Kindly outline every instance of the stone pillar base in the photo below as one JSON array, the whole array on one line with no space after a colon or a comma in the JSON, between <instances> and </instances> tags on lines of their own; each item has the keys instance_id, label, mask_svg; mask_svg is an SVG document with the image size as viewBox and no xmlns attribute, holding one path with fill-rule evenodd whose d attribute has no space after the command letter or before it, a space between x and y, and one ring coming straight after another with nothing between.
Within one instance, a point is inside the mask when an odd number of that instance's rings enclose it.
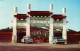
<instances>
[{"instance_id":1,"label":"stone pillar base","mask_svg":"<svg viewBox=\"0 0 80 51\"><path fill-rule=\"evenodd\" d=\"M49 44L53 44L53 42L49 42Z\"/></svg>"},{"instance_id":2,"label":"stone pillar base","mask_svg":"<svg viewBox=\"0 0 80 51\"><path fill-rule=\"evenodd\" d=\"M14 36L13 34L12 39L12 43L17 43L17 36Z\"/></svg>"},{"instance_id":3,"label":"stone pillar base","mask_svg":"<svg viewBox=\"0 0 80 51\"><path fill-rule=\"evenodd\" d=\"M53 36L49 36L49 44L53 44Z\"/></svg>"},{"instance_id":4,"label":"stone pillar base","mask_svg":"<svg viewBox=\"0 0 80 51\"><path fill-rule=\"evenodd\" d=\"M67 41L64 43L67 44Z\"/></svg>"}]
</instances>

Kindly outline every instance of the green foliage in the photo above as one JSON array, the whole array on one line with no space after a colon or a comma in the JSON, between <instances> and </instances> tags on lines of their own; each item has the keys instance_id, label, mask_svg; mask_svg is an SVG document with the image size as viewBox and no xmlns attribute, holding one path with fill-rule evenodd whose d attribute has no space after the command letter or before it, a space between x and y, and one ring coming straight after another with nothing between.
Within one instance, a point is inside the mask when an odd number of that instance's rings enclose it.
<instances>
[{"instance_id":1,"label":"green foliage","mask_svg":"<svg viewBox=\"0 0 80 51\"><path fill-rule=\"evenodd\" d=\"M44 36L46 35L40 35L40 36L36 34L36 35L31 34L31 37L34 38L39 38L39 37L41 38L48 38L49 36L47 33L46 37Z\"/></svg>"},{"instance_id":2,"label":"green foliage","mask_svg":"<svg viewBox=\"0 0 80 51\"><path fill-rule=\"evenodd\" d=\"M12 27L11 30L8 26L8 28L2 29L1 28L0 32L12 32Z\"/></svg>"},{"instance_id":3,"label":"green foliage","mask_svg":"<svg viewBox=\"0 0 80 51\"><path fill-rule=\"evenodd\" d=\"M45 35L41 35L41 38L45 38Z\"/></svg>"},{"instance_id":4,"label":"green foliage","mask_svg":"<svg viewBox=\"0 0 80 51\"><path fill-rule=\"evenodd\" d=\"M71 33L79 33L74 30L68 29L68 31L66 32Z\"/></svg>"},{"instance_id":5,"label":"green foliage","mask_svg":"<svg viewBox=\"0 0 80 51\"><path fill-rule=\"evenodd\" d=\"M32 38L38 38L38 35L31 35Z\"/></svg>"},{"instance_id":6,"label":"green foliage","mask_svg":"<svg viewBox=\"0 0 80 51\"><path fill-rule=\"evenodd\" d=\"M29 30L47 30L49 29L45 29L36 27L33 27Z\"/></svg>"}]
</instances>

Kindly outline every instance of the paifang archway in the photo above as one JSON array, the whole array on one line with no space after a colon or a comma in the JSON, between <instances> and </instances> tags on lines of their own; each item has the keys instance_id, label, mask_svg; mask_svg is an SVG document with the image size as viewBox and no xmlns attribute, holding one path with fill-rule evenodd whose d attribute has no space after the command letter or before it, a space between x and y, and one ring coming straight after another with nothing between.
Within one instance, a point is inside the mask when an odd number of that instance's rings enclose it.
<instances>
[{"instance_id":1,"label":"paifang archway","mask_svg":"<svg viewBox=\"0 0 80 51\"><path fill-rule=\"evenodd\" d=\"M54 34L57 30L57 33L59 29L60 30L62 31L62 36L60 37L64 37L62 38L67 39L67 37L66 33L67 35L66 30L66 14L65 16L66 11L65 10L67 9L63 8L63 14L53 14L53 6L51 3L50 7L50 11L31 11L30 8L30 4L28 4L28 5L27 9L28 7L27 12L28 10L27 14L21 14L17 13L17 7L15 7L14 11L14 15L13 28L13 32L12 41L13 43L18 41L18 36L19 34L17 33L23 34L25 32L25 34L20 37L20 40L22 36L31 37L33 37L33 39L38 38L44 37L43 38L43 39L46 38L47 34L48 34L49 39L49 43L52 44L53 44L53 39L55 38ZM44 34L44 36L40 36L43 34ZM37 36L32 36L34 35L39 35ZM23 32L23 33L19 33L22 32Z\"/></svg>"}]
</instances>

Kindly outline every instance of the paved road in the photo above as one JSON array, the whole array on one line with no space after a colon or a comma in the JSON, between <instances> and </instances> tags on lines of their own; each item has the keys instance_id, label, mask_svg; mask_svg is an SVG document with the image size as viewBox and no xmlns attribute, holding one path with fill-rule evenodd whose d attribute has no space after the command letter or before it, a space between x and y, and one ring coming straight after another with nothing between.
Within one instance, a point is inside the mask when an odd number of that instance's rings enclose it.
<instances>
[{"instance_id":1,"label":"paved road","mask_svg":"<svg viewBox=\"0 0 80 51\"><path fill-rule=\"evenodd\" d=\"M51 45L47 43L42 43L34 44L30 44L16 43L15 44L9 43L0 43L0 51L80 51L80 44L71 44L65 45L55 44Z\"/></svg>"}]
</instances>

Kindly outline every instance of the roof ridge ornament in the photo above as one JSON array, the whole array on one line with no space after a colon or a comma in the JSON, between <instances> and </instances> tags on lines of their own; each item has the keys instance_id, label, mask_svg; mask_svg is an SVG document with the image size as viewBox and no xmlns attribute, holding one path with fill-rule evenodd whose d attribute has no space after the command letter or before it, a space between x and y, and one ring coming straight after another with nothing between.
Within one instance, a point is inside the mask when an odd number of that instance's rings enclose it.
<instances>
[{"instance_id":1,"label":"roof ridge ornament","mask_svg":"<svg viewBox=\"0 0 80 51\"><path fill-rule=\"evenodd\" d=\"M62 11L63 16L66 16L66 8L63 8Z\"/></svg>"},{"instance_id":2,"label":"roof ridge ornament","mask_svg":"<svg viewBox=\"0 0 80 51\"><path fill-rule=\"evenodd\" d=\"M50 12L53 12L53 4L50 4Z\"/></svg>"},{"instance_id":3,"label":"roof ridge ornament","mask_svg":"<svg viewBox=\"0 0 80 51\"><path fill-rule=\"evenodd\" d=\"M14 15L15 15L19 14L17 12L17 7L14 7Z\"/></svg>"},{"instance_id":4,"label":"roof ridge ornament","mask_svg":"<svg viewBox=\"0 0 80 51\"><path fill-rule=\"evenodd\" d=\"M31 5L29 3L27 6L27 11L30 12L31 11L30 8L31 10Z\"/></svg>"}]
</instances>

